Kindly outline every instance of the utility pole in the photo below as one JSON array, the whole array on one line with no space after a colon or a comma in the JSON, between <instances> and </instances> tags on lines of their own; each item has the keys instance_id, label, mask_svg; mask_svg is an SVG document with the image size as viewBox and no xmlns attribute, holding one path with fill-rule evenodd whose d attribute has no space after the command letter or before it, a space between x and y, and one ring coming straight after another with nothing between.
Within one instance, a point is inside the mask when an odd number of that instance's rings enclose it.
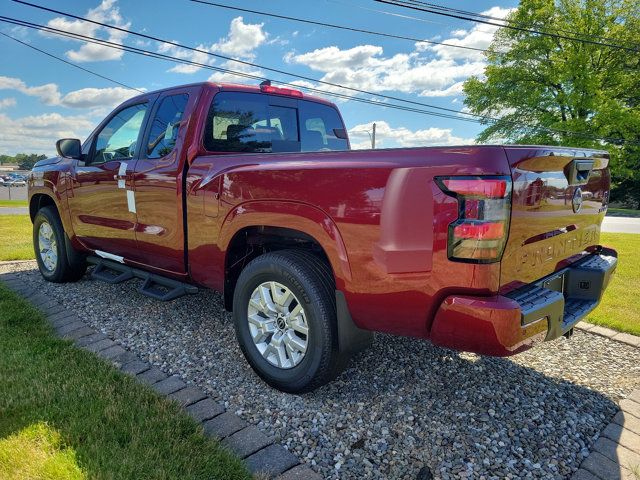
<instances>
[{"instance_id":1,"label":"utility pole","mask_svg":"<svg viewBox=\"0 0 640 480\"><path fill-rule=\"evenodd\" d=\"M374 121L372 128L372 132L371 141L372 149L375 149L376 139L376 124Z\"/></svg>"}]
</instances>

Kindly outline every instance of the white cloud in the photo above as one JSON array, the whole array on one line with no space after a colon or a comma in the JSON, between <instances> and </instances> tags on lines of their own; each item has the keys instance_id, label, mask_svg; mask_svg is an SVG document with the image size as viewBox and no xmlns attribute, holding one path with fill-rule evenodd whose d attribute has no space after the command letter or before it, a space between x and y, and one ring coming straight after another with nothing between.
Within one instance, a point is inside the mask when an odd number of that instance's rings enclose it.
<instances>
[{"instance_id":1,"label":"white cloud","mask_svg":"<svg viewBox=\"0 0 640 480\"><path fill-rule=\"evenodd\" d=\"M238 16L231 21L227 36L208 46L202 43L196 47L198 51L188 50L169 43L161 43L158 47L158 52L194 62L207 65L215 64L215 58L208 54L208 52L229 56L236 59L251 60L255 58L255 50L266 42L269 34L263 30L264 23L252 24L243 22L243 16ZM180 64L169 69L170 72L188 74L193 74L202 68L194 65ZM246 71L241 64L227 61L224 68ZM233 78L231 74L217 73L211 76L218 78ZM228 80L214 80L218 81L230 81ZM278 42L278 37L273 41Z\"/></svg>"},{"instance_id":2,"label":"white cloud","mask_svg":"<svg viewBox=\"0 0 640 480\"><path fill-rule=\"evenodd\" d=\"M109 88L85 88L73 91L68 93L62 97L60 104L65 107L74 108L114 107L126 100L138 94L139 93L123 87L111 87Z\"/></svg>"},{"instance_id":3,"label":"white cloud","mask_svg":"<svg viewBox=\"0 0 640 480\"><path fill-rule=\"evenodd\" d=\"M455 30L451 32L452 37L442 40L443 43L481 49L487 49L493 40L495 34L499 27L485 24L477 24L469 30ZM432 51L441 58L463 60L482 60L484 56L483 52L466 49L437 45L432 45L424 43L417 43L415 48L419 51ZM504 18L514 10L512 9L495 6L481 13L482 14L498 18ZM498 21L491 21L494 23L501 23Z\"/></svg>"},{"instance_id":4,"label":"white cloud","mask_svg":"<svg viewBox=\"0 0 640 480\"><path fill-rule=\"evenodd\" d=\"M60 92L57 84L51 83L39 86L27 86L25 82L17 78L0 76L0 90L14 90L29 96L37 97L44 104L50 106L61 106L69 108L92 108L107 107L111 108L121 103L125 100L137 94L135 91L122 87L94 88L85 88L73 91L63 95Z\"/></svg>"},{"instance_id":5,"label":"white cloud","mask_svg":"<svg viewBox=\"0 0 640 480\"><path fill-rule=\"evenodd\" d=\"M59 104L61 96L57 85L53 83L50 83L39 86L31 87L27 86L23 81L17 78L11 77L0 76L0 90L15 90L26 95L37 97L46 105L55 105Z\"/></svg>"},{"instance_id":6,"label":"white cloud","mask_svg":"<svg viewBox=\"0 0 640 480\"><path fill-rule=\"evenodd\" d=\"M225 55L240 58L254 58L253 51L265 42L267 38L267 33L263 31L264 23L256 24L244 24L242 16L234 18L231 22L229 32L227 36L211 46L211 51L218 51Z\"/></svg>"},{"instance_id":7,"label":"white cloud","mask_svg":"<svg viewBox=\"0 0 640 480\"><path fill-rule=\"evenodd\" d=\"M417 52L395 54L391 57L383 57L383 47L371 45L361 45L346 50L342 50L334 46L322 48L302 54L289 53L284 59L290 63L303 64L314 70L324 72L322 80L337 84L374 92L397 91L408 93L419 93L431 96L430 92L447 88L471 75L482 73L485 63L475 61L459 63L452 59L431 59L423 58ZM322 85L322 89L335 91L339 88Z\"/></svg>"},{"instance_id":8,"label":"white cloud","mask_svg":"<svg viewBox=\"0 0 640 480\"><path fill-rule=\"evenodd\" d=\"M16 99L11 97L7 98L0 99L0 109L16 106Z\"/></svg>"},{"instance_id":9,"label":"white cloud","mask_svg":"<svg viewBox=\"0 0 640 480\"><path fill-rule=\"evenodd\" d=\"M79 20L69 20L63 17L57 17L46 23L50 27L81 35L97 37L102 33L106 33L106 40L121 45L127 33L103 27L92 23ZM85 62L115 60L119 60L125 52L107 46L90 43L83 43L79 49L66 51L66 56L71 60L78 62ZM85 15L86 18L99 22L111 24L124 29L129 29L130 23L124 21L116 4L116 0L102 0L99 6L89 10Z\"/></svg>"},{"instance_id":10,"label":"white cloud","mask_svg":"<svg viewBox=\"0 0 640 480\"><path fill-rule=\"evenodd\" d=\"M0 151L6 154L13 154L23 151L38 153L51 154L55 151L55 142L60 138L79 138L84 139L95 125L84 116L64 116L57 113L51 113L42 115L13 118L0 113L0 130L3 134L0 138Z\"/></svg>"},{"instance_id":11,"label":"white cloud","mask_svg":"<svg viewBox=\"0 0 640 480\"><path fill-rule=\"evenodd\" d=\"M376 147L406 147L446 145L455 145L474 144L473 138L464 138L453 135L452 129L435 127L413 131L405 127L399 127L395 128L389 125L386 121L380 120L376 120ZM371 144L369 136L373 122L353 126L349 131L352 148L356 149L369 148Z\"/></svg>"},{"instance_id":12,"label":"white cloud","mask_svg":"<svg viewBox=\"0 0 640 480\"><path fill-rule=\"evenodd\" d=\"M453 96L458 95L463 93L463 81L460 81L453 84L446 88L437 90L425 90L419 94L420 96L429 97L442 97Z\"/></svg>"},{"instance_id":13,"label":"white cloud","mask_svg":"<svg viewBox=\"0 0 640 480\"><path fill-rule=\"evenodd\" d=\"M218 72L214 72L207 80L211 82L228 83L255 83L255 80L240 75L236 75L232 73ZM260 70L245 64L239 64L231 61L227 61L220 65L221 67L255 76L264 77L264 73Z\"/></svg>"},{"instance_id":14,"label":"white cloud","mask_svg":"<svg viewBox=\"0 0 640 480\"><path fill-rule=\"evenodd\" d=\"M330 46L303 53L290 52L285 55L284 60L289 63L304 65L311 69L323 73L321 80L357 89L380 93L391 91L430 97L441 97L461 95L463 82L472 75L482 75L486 66L486 60L483 52L418 42L412 51L397 53L391 56L385 56L382 46L368 44L342 49L336 46ZM478 25L467 30L459 29L451 31L450 38L441 41L451 44L483 49L489 46L498 27ZM512 9L493 7L483 13L494 17L505 18ZM320 84L318 88L325 90L346 92L338 88Z\"/></svg>"}]
</instances>

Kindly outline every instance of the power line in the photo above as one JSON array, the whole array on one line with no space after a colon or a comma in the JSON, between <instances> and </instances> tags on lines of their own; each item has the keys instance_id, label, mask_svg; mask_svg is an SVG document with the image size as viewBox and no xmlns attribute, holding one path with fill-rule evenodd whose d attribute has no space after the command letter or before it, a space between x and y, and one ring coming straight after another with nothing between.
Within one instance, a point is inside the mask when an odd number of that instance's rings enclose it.
<instances>
[{"instance_id":1,"label":"power line","mask_svg":"<svg viewBox=\"0 0 640 480\"><path fill-rule=\"evenodd\" d=\"M41 53L64 63L71 66L98 77L121 86L128 89L136 91L140 93L145 93L144 91L130 86L118 81L98 73L66 60L48 52L20 40L12 36L2 32L0 32L0 36L1 35L25 46Z\"/></svg>"},{"instance_id":2,"label":"power line","mask_svg":"<svg viewBox=\"0 0 640 480\"><path fill-rule=\"evenodd\" d=\"M61 30L7 17L0 16L0 21L72 39L78 40L148 57L160 59L197 67L259 81L269 80L268 78L244 72L228 69L186 59L125 45L118 44L109 41L83 35L65 32ZM460 117L456 115L418 109L413 107L372 100L348 95L336 92L327 91L283 81L276 81L281 85L299 88L320 94L363 103L411 112L476 123L480 123L480 120L474 118Z\"/></svg>"},{"instance_id":3,"label":"power line","mask_svg":"<svg viewBox=\"0 0 640 480\"><path fill-rule=\"evenodd\" d=\"M47 7L27 2L23 0L12 0L12 1L56 14L65 16L129 34L180 48L213 57L229 61L279 74L346 90L376 97L444 111L486 119L484 116L460 111L453 109L401 98L399 97L377 93L358 88L346 86L324 80L289 72L279 69L258 64L215 53L209 51L194 47L187 46L174 41L171 41L150 35L128 30L124 28L89 19L72 14Z\"/></svg>"},{"instance_id":4,"label":"power line","mask_svg":"<svg viewBox=\"0 0 640 480\"><path fill-rule=\"evenodd\" d=\"M435 14L463 20L495 26L514 30L524 32L561 39L596 45L622 50L639 53L640 49L622 46L620 45L581 38L572 37L567 35L545 32L525 27L515 25L502 21L502 23L495 23L489 20L481 18L475 18L467 14L462 14L458 13L454 10L446 10L446 7L433 8L424 2L416 0L374 0L377 2Z\"/></svg>"},{"instance_id":5,"label":"power line","mask_svg":"<svg viewBox=\"0 0 640 480\"><path fill-rule=\"evenodd\" d=\"M260 11L217 3L204 0L189 0L189 1L214 7L243 12L302 23L337 29L396 39L407 40L413 42L417 42L463 49L481 52L486 52L486 49L459 45L454 44L423 39L404 36L387 33L368 30L317 21L313 20L294 17L268 12Z\"/></svg>"},{"instance_id":6,"label":"power line","mask_svg":"<svg viewBox=\"0 0 640 480\"><path fill-rule=\"evenodd\" d=\"M609 42L613 42L616 40L610 38L588 33L571 31L552 28L545 28L544 26L534 25L528 25L514 21L508 18L502 18L481 13L473 12L465 10L452 8L437 4L418 0L408 0L414 3L423 5L443 11L456 13L507 23L522 27L535 28L535 29L547 32L559 32L574 35L580 37L589 37Z\"/></svg>"},{"instance_id":7,"label":"power line","mask_svg":"<svg viewBox=\"0 0 640 480\"><path fill-rule=\"evenodd\" d=\"M585 133L559 130L546 127L526 125L513 121L509 121L427 104L402 99L325 82L333 86L369 94L375 97L395 99L405 102L451 112L457 115L447 113L424 110L404 105L393 104L319 89L280 81L281 84L303 89L317 93L368 104L439 117L478 123L491 123L502 122L513 126L522 130L543 132L547 133L580 137L596 141L604 141L619 144L632 144L624 139L605 137L599 137ZM9 17L0 16L0 21L59 35L70 38L142 55L194 66L256 80L266 80L264 77L214 66L177 57L117 43L80 34L72 33L51 27ZM284 73L287 75L313 81L317 80L290 73ZM275 70L255 64L250 65L267 70ZM467 115L480 118L461 117L458 115ZM164 42L164 40L151 37L155 41ZM83 20L82 17L71 16ZM170 42L178 46L182 46L174 42ZM135 32L129 32L135 35Z\"/></svg>"}]
</instances>

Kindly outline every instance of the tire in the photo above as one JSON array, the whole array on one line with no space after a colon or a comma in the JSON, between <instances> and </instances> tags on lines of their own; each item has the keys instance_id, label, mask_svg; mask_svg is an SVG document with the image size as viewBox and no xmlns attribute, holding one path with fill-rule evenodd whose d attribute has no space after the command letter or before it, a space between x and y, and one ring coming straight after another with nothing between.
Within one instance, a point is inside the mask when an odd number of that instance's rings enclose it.
<instances>
[{"instance_id":1,"label":"tire","mask_svg":"<svg viewBox=\"0 0 640 480\"><path fill-rule=\"evenodd\" d=\"M36 258L40 272L44 279L51 282L60 283L77 281L85 274L87 266L84 256L73 249L68 238L65 233L57 210L52 206L45 206L36 213L33 225L33 241Z\"/></svg>"},{"instance_id":2,"label":"tire","mask_svg":"<svg viewBox=\"0 0 640 480\"><path fill-rule=\"evenodd\" d=\"M331 270L322 261L312 254L301 250L283 250L264 254L250 262L241 273L234 292L233 314L237 338L242 352L253 369L266 383L279 390L290 393L302 393L311 391L327 383L337 376L343 363L339 356L334 282ZM275 313L271 311L261 313L256 307L258 297L261 305L266 305L264 298L271 299L284 317L274 321ZM289 306L282 309L275 300L278 296L287 297L286 289L294 296ZM273 326L274 332L265 334L255 326L255 319ZM288 345L298 346L306 341L306 348L304 354ZM294 317L298 302L302 308L302 312ZM284 346L276 347L279 342L278 338L282 338ZM265 339L261 344L253 339L258 337ZM300 333L306 325L307 335ZM282 355L273 352L279 347ZM249 319L250 312L254 320Z\"/></svg>"}]
</instances>

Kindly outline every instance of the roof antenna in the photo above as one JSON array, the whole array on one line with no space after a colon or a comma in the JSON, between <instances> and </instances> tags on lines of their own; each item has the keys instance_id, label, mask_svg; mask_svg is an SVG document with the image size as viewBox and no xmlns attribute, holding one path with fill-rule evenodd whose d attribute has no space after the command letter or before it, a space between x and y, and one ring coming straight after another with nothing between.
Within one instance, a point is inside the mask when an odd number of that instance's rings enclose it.
<instances>
[{"instance_id":1,"label":"roof antenna","mask_svg":"<svg viewBox=\"0 0 640 480\"><path fill-rule=\"evenodd\" d=\"M260 83L260 86L271 86L271 80L264 80L264 81Z\"/></svg>"}]
</instances>

